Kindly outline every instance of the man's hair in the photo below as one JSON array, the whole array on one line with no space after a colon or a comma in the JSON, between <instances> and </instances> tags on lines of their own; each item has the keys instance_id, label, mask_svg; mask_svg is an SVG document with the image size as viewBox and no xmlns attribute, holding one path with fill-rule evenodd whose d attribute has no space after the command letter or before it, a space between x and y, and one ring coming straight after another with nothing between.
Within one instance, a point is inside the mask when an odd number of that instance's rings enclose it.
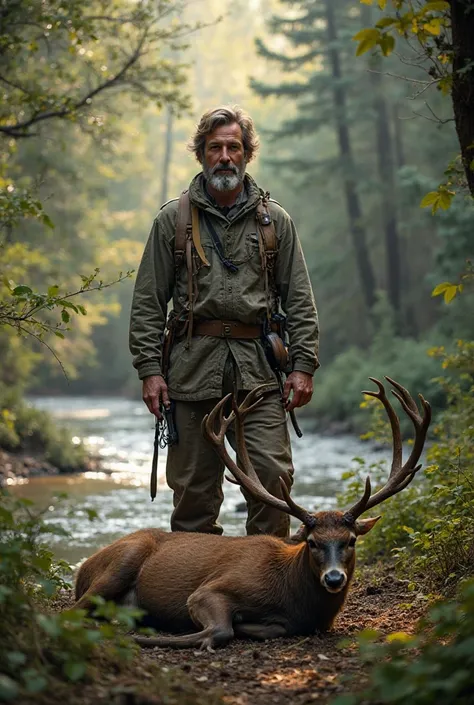
<instances>
[{"instance_id":1,"label":"man's hair","mask_svg":"<svg viewBox=\"0 0 474 705\"><path fill-rule=\"evenodd\" d=\"M259 141L252 118L237 106L230 107L226 106L222 106L206 111L202 116L198 124L194 135L188 147L199 161L203 159L206 137L214 131L217 127L237 123L241 128L246 161L249 162L255 155L259 147Z\"/></svg>"}]
</instances>

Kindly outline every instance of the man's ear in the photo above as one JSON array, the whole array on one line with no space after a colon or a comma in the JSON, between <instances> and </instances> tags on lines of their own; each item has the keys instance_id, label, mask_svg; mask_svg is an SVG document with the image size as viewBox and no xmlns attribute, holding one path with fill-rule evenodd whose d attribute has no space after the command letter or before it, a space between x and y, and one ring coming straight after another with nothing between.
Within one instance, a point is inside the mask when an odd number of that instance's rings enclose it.
<instances>
[{"instance_id":1,"label":"man's ear","mask_svg":"<svg viewBox=\"0 0 474 705\"><path fill-rule=\"evenodd\" d=\"M357 520L355 524L356 534L359 535L363 535L369 532L374 526L381 517L380 514L379 516L372 518L361 519Z\"/></svg>"}]
</instances>

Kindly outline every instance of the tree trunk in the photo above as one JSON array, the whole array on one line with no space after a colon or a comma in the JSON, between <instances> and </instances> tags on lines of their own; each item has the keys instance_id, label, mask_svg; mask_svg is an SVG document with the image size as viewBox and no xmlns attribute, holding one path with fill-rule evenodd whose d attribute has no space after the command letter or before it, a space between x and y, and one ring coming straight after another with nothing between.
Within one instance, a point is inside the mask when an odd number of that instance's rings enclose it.
<instances>
[{"instance_id":1,"label":"tree trunk","mask_svg":"<svg viewBox=\"0 0 474 705\"><path fill-rule=\"evenodd\" d=\"M419 336L419 329L412 300L412 282L410 261L408 249L409 247L409 240L405 238L400 240L401 244L400 253L402 300L403 319L404 333L415 338ZM405 164L405 154L402 131L401 127L402 123L399 113L399 104L397 101L393 107L393 119L394 151L396 170L401 169Z\"/></svg>"},{"instance_id":2,"label":"tree trunk","mask_svg":"<svg viewBox=\"0 0 474 705\"><path fill-rule=\"evenodd\" d=\"M336 117L338 141L344 178L344 187L350 230L356 258L357 266L366 305L370 313L375 301L375 279L368 251L366 232L363 226L363 217L355 181L355 167L347 120L346 91L342 84L342 74L340 58L337 46L337 32L334 13L333 0L325 0L327 31L329 46L329 58L334 84L333 95Z\"/></svg>"},{"instance_id":3,"label":"tree trunk","mask_svg":"<svg viewBox=\"0 0 474 705\"><path fill-rule=\"evenodd\" d=\"M399 316L401 289L400 247L397 221L394 152L393 142L389 127L390 119L382 84L382 76L378 71L381 58L377 57L373 63L374 71L370 72L370 80L373 91L373 104L375 115L377 162L381 193L381 210L384 223L385 239L385 255L386 277L389 301L395 313L396 320Z\"/></svg>"},{"instance_id":4,"label":"tree trunk","mask_svg":"<svg viewBox=\"0 0 474 705\"><path fill-rule=\"evenodd\" d=\"M163 205L168 199L169 178L173 137L173 114L172 110L169 106L167 109L167 116L165 132L165 149L163 163L162 181L161 202Z\"/></svg>"},{"instance_id":5,"label":"tree trunk","mask_svg":"<svg viewBox=\"0 0 474 705\"><path fill-rule=\"evenodd\" d=\"M453 53L453 78L452 97L456 129L461 149L461 155L468 185L471 195L474 196L474 75L474 0L451 0L451 10Z\"/></svg>"}]
</instances>

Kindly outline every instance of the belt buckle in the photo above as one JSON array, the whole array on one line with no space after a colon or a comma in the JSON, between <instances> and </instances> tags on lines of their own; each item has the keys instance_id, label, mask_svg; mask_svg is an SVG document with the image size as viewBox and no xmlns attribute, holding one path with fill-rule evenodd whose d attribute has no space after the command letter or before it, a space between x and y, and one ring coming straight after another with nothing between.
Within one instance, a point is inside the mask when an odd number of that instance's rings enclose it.
<instances>
[{"instance_id":1,"label":"belt buckle","mask_svg":"<svg viewBox=\"0 0 474 705\"><path fill-rule=\"evenodd\" d=\"M231 335L231 325L227 323L223 323L222 332L223 330L223 337L230 337Z\"/></svg>"}]
</instances>

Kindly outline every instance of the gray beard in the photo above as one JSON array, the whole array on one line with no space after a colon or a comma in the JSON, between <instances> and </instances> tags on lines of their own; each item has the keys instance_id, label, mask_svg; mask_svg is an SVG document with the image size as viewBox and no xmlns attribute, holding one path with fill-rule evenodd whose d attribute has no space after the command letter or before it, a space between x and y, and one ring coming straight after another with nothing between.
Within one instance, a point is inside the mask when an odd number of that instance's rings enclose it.
<instances>
[{"instance_id":1,"label":"gray beard","mask_svg":"<svg viewBox=\"0 0 474 705\"><path fill-rule=\"evenodd\" d=\"M243 182L245 174L246 164L244 161L240 170L236 167L229 167L234 170L234 173L230 174L219 172L219 165L211 169L205 164L203 164L203 173L206 180L212 187L219 191L231 191L235 189Z\"/></svg>"}]
</instances>

